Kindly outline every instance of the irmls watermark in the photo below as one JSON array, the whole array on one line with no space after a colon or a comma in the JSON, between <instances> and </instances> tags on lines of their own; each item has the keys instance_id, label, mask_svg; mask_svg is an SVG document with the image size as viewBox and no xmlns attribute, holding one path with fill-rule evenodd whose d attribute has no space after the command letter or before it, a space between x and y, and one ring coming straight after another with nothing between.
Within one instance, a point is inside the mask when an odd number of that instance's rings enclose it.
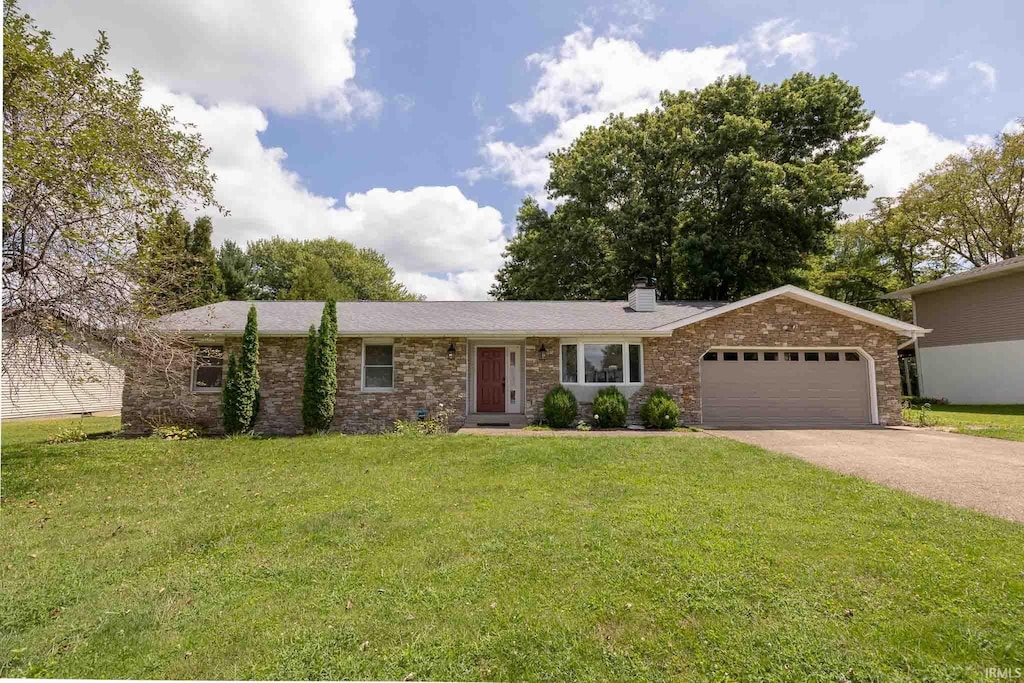
<instances>
[{"instance_id":1,"label":"irmls watermark","mask_svg":"<svg viewBox=\"0 0 1024 683\"><path fill-rule=\"evenodd\" d=\"M988 667L984 669L984 675L986 679L997 680L1011 680L1024 678L1024 667Z\"/></svg>"}]
</instances>

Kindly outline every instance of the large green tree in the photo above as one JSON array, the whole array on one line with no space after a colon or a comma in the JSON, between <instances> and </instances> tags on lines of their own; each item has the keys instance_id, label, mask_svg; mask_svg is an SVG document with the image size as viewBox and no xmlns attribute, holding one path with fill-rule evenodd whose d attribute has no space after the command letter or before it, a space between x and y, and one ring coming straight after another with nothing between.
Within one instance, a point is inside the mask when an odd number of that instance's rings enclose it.
<instances>
[{"instance_id":1,"label":"large green tree","mask_svg":"<svg viewBox=\"0 0 1024 683\"><path fill-rule=\"evenodd\" d=\"M217 251L217 266L223 281L225 297L229 300L243 300L255 298L255 288L253 264L247 253L237 243L226 239Z\"/></svg>"},{"instance_id":2,"label":"large green tree","mask_svg":"<svg viewBox=\"0 0 1024 683\"><path fill-rule=\"evenodd\" d=\"M277 237L248 243L247 255L252 265L252 284L257 298L265 299L360 300L412 300L417 298L396 281L394 272L383 255L372 249L358 248L348 242L332 238L308 240L290 240Z\"/></svg>"},{"instance_id":3,"label":"large green tree","mask_svg":"<svg viewBox=\"0 0 1024 683\"><path fill-rule=\"evenodd\" d=\"M224 287L211 240L213 224L209 217L200 217L192 225L175 209L154 226L141 232L136 250L137 271L135 278L138 284L136 296L140 308L151 315L160 315L178 310L192 308L224 300Z\"/></svg>"},{"instance_id":4,"label":"large green tree","mask_svg":"<svg viewBox=\"0 0 1024 683\"><path fill-rule=\"evenodd\" d=\"M138 305L135 250L140 229L146 230L160 223L171 211L184 205L213 205L213 178L207 168L208 151L198 134L174 119L168 106L156 110L142 105L142 77L135 71L122 78L110 74L107 63L108 41L101 32L91 53L54 52L50 34L42 30L10 0L5 0L3 52L3 314L5 342L29 342L42 349L33 354L3 353L5 376L14 358L68 357L62 346L71 338L93 340L94 352L121 357L151 351L163 340L143 324L144 308Z\"/></svg>"},{"instance_id":5,"label":"large green tree","mask_svg":"<svg viewBox=\"0 0 1024 683\"><path fill-rule=\"evenodd\" d=\"M863 196L867 190L858 167L882 142L865 133L871 117L857 88L834 76L795 75L779 84L763 85L746 76L722 79L700 90L663 94L658 108L632 117L612 116L603 125L588 129L567 148L552 154L547 191L557 207L551 215L540 215L540 207L524 204L520 225L525 211L532 229L519 232L512 240L492 294L500 298L624 298L634 276L655 275L663 298L733 299L787 282L812 254L823 252L845 200ZM549 276L551 255L559 255L561 276Z\"/></svg>"},{"instance_id":6,"label":"large green tree","mask_svg":"<svg viewBox=\"0 0 1024 683\"><path fill-rule=\"evenodd\" d=\"M973 145L966 153L951 155L934 169L923 175L900 195L899 200L903 217L944 252L971 266L979 266L1024 254L1024 130L1015 133L1007 132L1000 134L992 146Z\"/></svg>"}]
</instances>

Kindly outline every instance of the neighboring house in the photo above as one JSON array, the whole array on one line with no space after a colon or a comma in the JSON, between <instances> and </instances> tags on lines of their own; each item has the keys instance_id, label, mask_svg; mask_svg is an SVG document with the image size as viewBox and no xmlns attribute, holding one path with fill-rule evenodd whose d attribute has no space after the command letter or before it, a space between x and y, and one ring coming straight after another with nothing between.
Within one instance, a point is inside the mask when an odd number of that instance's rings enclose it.
<instances>
[{"instance_id":1,"label":"neighboring house","mask_svg":"<svg viewBox=\"0 0 1024 683\"><path fill-rule=\"evenodd\" d=\"M581 417L591 417L590 404L599 388L616 385L629 399L631 419L635 421L640 405L656 387L666 389L680 405L682 423L700 425L841 425L899 424L901 413L897 346L926 330L788 285L733 303L656 301L654 289L640 282L627 301L338 302L338 387L334 430L369 433L389 429L397 419L412 419L443 404L455 410L457 424L522 424L542 419L544 395L559 384L570 389L581 403ZM250 303L230 301L165 316L160 325L190 340L194 347L191 386L161 385L163 373L125 387L123 417L129 432L144 432L157 422L177 419L220 430L220 392L228 353L237 352ZM257 432L288 434L302 432L301 403L306 336L309 326L320 320L322 302L257 301L260 336L260 404Z\"/></svg>"},{"instance_id":2,"label":"neighboring house","mask_svg":"<svg viewBox=\"0 0 1024 683\"><path fill-rule=\"evenodd\" d=\"M3 347L5 373L0 380L2 387L2 405L0 415L3 419L78 414L120 410L124 378L122 370L99 359L67 346L61 350L59 359L46 349L38 349L31 343L19 348L5 341Z\"/></svg>"},{"instance_id":3,"label":"neighboring house","mask_svg":"<svg viewBox=\"0 0 1024 683\"><path fill-rule=\"evenodd\" d=\"M913 306L915 324L931 330L915 342L920 391L921 395L961 404L1024 404L1024 256L1004 260L889 294L887 298L911 299Z\"/></svg>"}]
</instances>

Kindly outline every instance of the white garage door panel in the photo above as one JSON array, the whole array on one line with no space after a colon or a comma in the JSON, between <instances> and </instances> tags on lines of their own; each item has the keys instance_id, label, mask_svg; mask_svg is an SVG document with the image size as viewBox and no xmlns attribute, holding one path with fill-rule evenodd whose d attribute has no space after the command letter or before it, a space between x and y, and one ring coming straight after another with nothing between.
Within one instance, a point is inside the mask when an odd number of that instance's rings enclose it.
<instances>
[{"instance_id":1,"label":"white garage door panel","mask_svg":"<svg viewBox=\"0 0 1024 683\"><path fill-rule=\"evenodd\" d=\"M738 361L725 361L720 350L717 361L701 360L702 413L704 424L745 426L774 425L863 425L871 423L870 405L866 360L849 361L841 351L839 361L824 361L824 350L819 351L819 361L807 361L802 350L799 361L786 361L780 349L778 361L763 361L763 352L758 352L758 361L745 361L741 350Z\"/></svg>"}]
</instances>

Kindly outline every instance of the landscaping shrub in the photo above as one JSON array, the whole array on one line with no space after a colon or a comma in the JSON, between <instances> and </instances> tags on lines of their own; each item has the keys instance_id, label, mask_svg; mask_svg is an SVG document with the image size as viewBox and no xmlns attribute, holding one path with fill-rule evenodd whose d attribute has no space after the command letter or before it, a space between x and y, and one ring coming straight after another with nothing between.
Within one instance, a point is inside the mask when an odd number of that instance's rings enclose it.
<instances>
[{"instance_id":1,"label":"landscaping shrub","mask_svg":"<svg viewBox=\"0 0 1024 683\"><path fill-rule=\"evenodd\" d=\"M168 425L158 427L153 431L154 435L163 440L178 441L194 439L199 438L200 434L199 430L194 427L187 427Z\"/></svg>"},{"instance_id":2,"label":"landscaping shrub","mask_svg":"<svg viewBox=\"0 0 1024 683\"><path fill-rule=\"evenodd\" d=\"M640 417L645 426L657 429L671 429L678 426L680 411L678 406L668 393L664 390L659 388L654 391L647 401L643 403L640 409Z\"/></svg>"},{"instance_id":3,"label":"landscaping shrub","mask_svg":"<svg viewBox=\"0 0 1024 683\"><path fill-rule=\"evenodd\" d=\"M237 359L233 353L229 359L228 370L222 393L222 406L225 432L231 434L251 432L254 426L259 404L259 348L257 314L254 306L250 306L246 325L243 333L241 354Z\"/></svg>"},{"instance_id":4,"label":"landscaping shrub","mask_svg":"<svg viewBox=\"0 0 1024 683\"><path fill-rule=\"evenodd\" d=\"M944 398L935 398L912 396L902 396L902 401L912 407L916 408L925 404L934 405L944 405L948 404L948 400Z\"/></svg>"},{"instance_id":5,"label":"landscaping shrub","mask_svg":"<svg viewBox=\"0 0 1024 683\"><path fill-rule=\"evenodd\" d=\"M67 426L59 429L47 437L47 444L59 444L86 441L88 437L84 430L78 426Z\"/></svg>"},{"instance_id":6,"label":"landscaping shrub","mask_svg":"<svg viewBox=\"0 0 1024 683\"><path fill-rule=\"evenodd\" d=\"M394 431L395 435L408 436L443 435L450 432L451 419L455 413L455 409L447 408L441 402L433 412L432 416L421 420L397 420L394 424Z\"/></svg>"},{"instance_id":7,"label":"landscaping shrub","mask_svg":"<svg viewBox=\"0 0 1024 683\"><path fill-rule=\"evenodd\" d=\"M324 304L319 331L311 326L308 333L302 408L302 412L304 427L307 432L322 432L328 430L334 417L337 388L337 315L335 301L329 300Z\"/></svg>"},{"instance_id":8,"label":"landscaping shrub","mask_svg":"<svg viewBox=\"0 0 1024 683\"><path fill-rule=\"evenodd\" d=\"M612 386L601 389L596 396L593 404L594 418L600 428L623 428L627 425L628 401L616 387Z\"/></svg>"},{"instance_id":9,"label":"landscaping shrub","mask_svg":"<svg viewBox=\"0 0 1024 683\"><path fill-rule=\"evenodd\" d=\"M543 406L544 416L548 425L554 428L568 428L576 418L577 412L577 402L575 396L566 388L559 386L549 391L545 397Z\"/></svg>"}]
</instances>

